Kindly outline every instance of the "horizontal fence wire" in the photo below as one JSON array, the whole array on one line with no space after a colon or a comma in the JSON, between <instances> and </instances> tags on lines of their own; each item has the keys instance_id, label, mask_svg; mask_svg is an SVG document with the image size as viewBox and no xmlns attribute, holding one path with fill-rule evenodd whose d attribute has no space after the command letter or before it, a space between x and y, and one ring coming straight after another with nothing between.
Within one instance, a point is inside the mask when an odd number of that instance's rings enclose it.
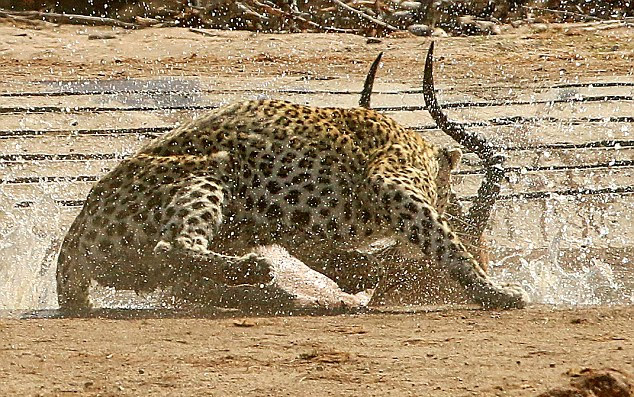
<instances>
[{"instance_id":1,"label":"horizontal fence wire","mask_svg":"<svg viewBox=\"0 0 634 397\"><path fill-rule=\"evenodd\" d=\"M80 86L69 86L53 91L21 92L0 93L0 97L103 95L130 93L189 95L207 93L261 93L359 95L359 92L349 90L271 89L241 89L227 90L205 89L182 90L156 89L120 89L112 90L84 89ZM77 107L55 106L0 106L0 113L45 113L139 111L207 110L218 108L218 104L204 105L140 106L85 106ZM160 127L59 130L37 130L33 129L0 131L0 140L20 137L102 135L111 136L131 134L152 137L160 136L174 127L168 126ZM573 124L608 123L634 123L634 116L564 119L545 116L541 117L512 116L496 118L485 121L458 123L466 127L488 127L547 122ZM463 101L444 104L443 108L459 108L587 102L634 101L633 95L601 95L579 96L547 100L518 100L477 102ZM27 162L48 161L81 161L122 160L130 155L119 153L90 153L44 154L33 153L29 154L0 154L0 166L10 166ZM634 192L634 185L607 188L585 189L567 189L543 192L521 192L501 195L499 200L542 199L559 196L626 195ZM515 145L504 147L504 151L575 149L601 148L612 149L634 147L634 140L616 139L577 143L562 143ZM568 170L613 169L634 166L634 159L603 162L592 164L521 167L506 167L507 172L538 172ZM60 182L95 182L100 178L95 175L68 176L36 176L0 178L0 184L30 184ZM595 83L572 83L560 84L549 87L534 87L534 89L634 86L634 82L599 82ZM426 110L426 105L411 106L392 106L374 107L376 111L390 112L401 111L406 112ZM377 91L373 94L401 95L406 94L422 94L422 89L408 89L408 90ZM82 206L85 200L55 200L59 204L66 207ZM456 175L478 175L484 173L484 169L456 171ZM422 132L437 129L434 124L410 127L416 131ZM31 207L34 201L22 201L15 204L16 207ZM477 196L465 196L459 200L472 201Z\"/></svg>"},{"instance_id":2,"label":"horizontal fence wire","mask_svg":"<svg viewBox=\"0 0 634 397\"><path fill-rule=\"evenodd\" d=\"M59 88L52 90L9 92L0 92L0 97L59 96L94 95L133 94L198 94L207 93L220 94L231 93L256 94L260 93L305 94L360 95L361 91L351 90L317 89L299 88L286 88L272 89L268 88L230 89L220 89L193 87L191 89L149 88L152 84L161 83L160 80L138 80L136 85L142 88L134 88L133 85L107 89L108 81L99 88L86 88L85 82L77 83L69 82L62 84ZM634 86L634 81L625 81L621 82L588 82L560 83L550 86L534 86L528 87L521 85L494 85L489 88L502 90L515 89L525 90L529 88L537 91L542 90L572 88L630 87ZM392 90L375 90L372 94L392 95L415 94L423 94L423 88L413 88L415 89ZM181 84L200 84L196 81L185 81ZM443 92L443 87L439 87L439 92ZM116 84L110 83L111 87Z\"/></svg>"},{"instance_id":3,"label":"horizontal fence wire","mask_svg":"<svg viewBox=\"0 0 634 397\"><path fill-rule=\"evenodd\" d=\"M96 112L135 111L163 111L186 110L211 110L219 108L223 104L215 103L216 104L202 105L191 104L185 105L163 105L159 106L153 105L123 106L74 106L52 105L48 106L44 105L40 106L0 106L0 114L29 113L73 113ZM475 108L504 106L550 104L619 101L634 101L634 96L630 95L602 95L600 96L583 96L557 99L514 101L493 101L476 102L470 101L452 102L443 104L443 108L447 109L466 108ZM402 112L427 110L426 105L383 106L379 106L373 107L373 110L385 112Z\"/></svg>"},{"instance_id":4,"label":"horizontal fence wire","mask_svg":"<svg viewBox=\"0 0 634 397\"><path fill-rule=\"evenodd\" d=\"M612 161L591 164L571 165L533 166L509 167L503 167L508 172L518 173L533 172L564 171L613 169L634 167L634 163L634 160L610 160ZM34 183L57 182L82 181L96 181L100 177L92 175L82 175L78 176L38 176L26 177L0 178L0 184L13 184ZM60 157L70 157L65 161L72 161L124 159L129 156L103 155L79 154L69 154L67 155L14 155L26 157L25 161L59 160ZM486 173L484 168L479 169L461 170L453 172L454 175L480 175ZM20 164L19 161L4 163L12 166ZM634 168L631 170L634 174Z\"/></svg>"}]
</instances>

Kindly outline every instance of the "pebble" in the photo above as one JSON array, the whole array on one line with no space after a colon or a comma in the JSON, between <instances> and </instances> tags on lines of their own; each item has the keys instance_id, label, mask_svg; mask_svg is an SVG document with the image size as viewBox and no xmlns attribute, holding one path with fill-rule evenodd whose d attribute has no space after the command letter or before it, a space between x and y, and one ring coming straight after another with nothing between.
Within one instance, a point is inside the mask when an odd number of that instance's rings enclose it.
<instances>
[{"instance_id":1,"label":"pebble","mask_svg":"<svg viewBox=\"0 0 634 397\"><path fill-rule=\"evenodd\" d=\"M411 24L413 25L408 26L408 31L417 36L430 36L432 32L431 28L427 25L423 24Z\"/></svg>"},{"instance_id":2,"label":"pebble","mask_svg":"<svg viewBox=\"0 0 634 397\"><path fill-rule=\"evenodd\" d=\"M476 24L475 17L470 15L464 15L466 16L461 16L457 18L457 24L461 31L465 34L470 35L474 35L481 34L481 30Z\"/></svg>"},{"instance_id":3,"label":"pebble","mask_svg":"<svg viewBox=\"0 0 634 397\"><path fill-rule=\"evenodd\" d=\"M431 35L433 37L438 37L442 38L447 37L449 36L446 31L441 28L434 28L434 29Z\"/></svg>"},{"instance_id":4,"label":"pebble","mask_svg":"<svg viewBox=\"0 0 634 397\"><path fill-rule=\"evenodd\" d=\"M464 25L473 24L475 21L475 17L471 15L465 15L457 18L457 20L458 24L462 26Z\"/></svg>"},{"instance_id":5,"label":"pebble","mask_svg":"<svg viewBox=\"0 0 634 397\"><path fill-rule=\"evenodd\" d=\"M480 30L482 34L484 34L497 35L501 33L500 27L493 22L489 21L478 20L474 22L476 27Z\"/></svg>"},{"instance_id":6,"label":"pebble","mask_svg":"<svg viewBox=\"0 0 634 397\"><path fill-rule=\"evenodd\" d=\"M496 35L501 34L501 27L494 22L486 20L477 20L474 16L470 15L466 15L457 18L458 25L463 33L471 35Z\"/></svg>"},{"instance_id":7,"label":"pebble","mask_svg":"<svg viewBox=\"0 0 634 397\"><path fill-rule=\"evenodd\" d=\"M397 11L391 14L390 20L394 21L394 23L399 25L402 26L406 26L410 24L414 21L414 14L409 11Z\"/></svg>"},{"instance_id":8,"label":"pebble","mask_svg":"<svg viewBox=\"0 0 634 397\"><path fill-rule=\"evenodd\" d=\"M421 8L421 2L413 1L404 1L399 4L399 8L406 10L417 10Z\"/></svg>"}]
</instances>

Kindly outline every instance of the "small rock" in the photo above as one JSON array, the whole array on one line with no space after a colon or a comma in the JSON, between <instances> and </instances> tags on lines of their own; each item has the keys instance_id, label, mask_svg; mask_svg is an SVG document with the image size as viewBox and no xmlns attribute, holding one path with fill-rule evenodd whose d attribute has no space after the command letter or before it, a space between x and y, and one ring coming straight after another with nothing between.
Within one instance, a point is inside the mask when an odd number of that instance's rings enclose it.
<instances>
[{"instance_id":1,"label":"small rock","mask_svg":"<svg viewBox=\"0 0 634 397\"><path fill-rule=\"evenodd\" d=\"M383 41L377 38L369 38L366 40L366 44L378 44L382 42Z\"/></svg>"},{"instance_id":2,"label":"small rock","mask_svg":"<svg viewBox=\"0 0 634 397\"><path fill-rule=\"evenodd\" d=\"M587 368L582 370L577 374L566 374L573 377L568 387L552 389L539 395L538 397L634 397L634 381L630 374L611 368L596 370Z\"/></svg>"},{"instance_id":3,"label":"small rock","mask_svg":"<svg viewBox=\"0 0 634 397\"><path fill-rule=\"evenodd\" d=\"M524 23L524 21L520 20L514 20L516 21L511 21L510 24L513 28L517 28L523 25Z\"/></svg>"},{"instance_id":4,"label":"small rock","mask_svg":"<svg viewBox=\"0 0 634 397\"><path fill-rule=\"evenodd\" d=\"M474 35L481 34L482 30L480 28L476 23L475 17L468 15L464 15L466 16L461 16L457 18L457 24L460 31L464 34L470 35Z\"/></svg>"},{"instance_id":5,"label":"small rock","mask_svg":"<svg viewBox=\"0 0 634 397\"><path fill-rule=\"evenodd\" d=\"M583 34L581 30L579 29L565 29L564 31L564 35L569 36L579 36Z\"/></svg>"},{"instance_id":6,"label":"small rock","mask_svg":"<svg viewBox=\"0 0 634 397\"><path fill-rule=\"evenodd\" d=\"M442 37L440 38L448 37L448 34L441 28L434 28L434 29L431 35L433 37Z\"/></svg>"},{"instance_id":7,"label":"small rock","mask_svg":"<svg viewBox=\"0 0 634 397\"><path fill-rule=\"evenodd\" d=\"M546 31L548 30L548 26L547 24L543 24L540 23L532 25L532 28L533 32L537 33L541 33Z\"/></svg>"},{"instance_id":8,"label":"small rock","mask_svg":"<svg viewBox=\"0 0 634 397\"><path fill-rule=\"evenodd\" d=\"M473 24L475 21L475 17L470 15L464 15L466 16L461 16L457 18L457 23L462 26L463 25Z\"/></svg>"},{"instance_id":9,"label":"small rock","mask_svg":"<svg viewBox=\"0 0 634 397\"><path fill-rule=\"evenodd\" d=\"M634 396L634 380L630 374L610 368L600 370L586 369L581 371L581 377L572 381L570 385L584 391L588 391L599 397L630 397Z\"/></svg>"},{"instance_id":10,"label":"small rock","mask_svg":"<svg viewBox=\"0 0 634 397\"><path fill-rule=\"evenodd\" d=\"M459 30L464 34L473 35L496 35L501 34L501 29L495 22L487 20L476 20L474 16L466 15L457 18L457 22Z\"/></svg>"},{"instance_id":11,"label":"small rock","mask_svg":"<svg viewBox=\"0 0 634 397\"><path fill-rule=\"evenodd\" d=\"M392 13L390 17L390 21L394 24L399 26L400 27L404 27L409 25L413 23L414 21L414 14L409 11L397 11L393 13Z\"/></svg>"},{"instance_id":12,"label":"small rock","mask_svg":"<svg viewBox=\"0 0 634 397\"><path fill-rule=\"evenodd\" d=\"M412 11L417 10L421 8L421 2L413 1L404 1L399 4L399 8L400 8L404 10L408 10Z\"/></svg>"},{"instance_id":13,"label":"small rock","mask_svg":"<svg viewBox=\"0 0 634 397\"><path fill-rule=\"evenodd\" d=\"M478 20L477 20L473 22L479 29L483 31L488 31L492 29L490 28L496 24L490 21Z\"/></svg>"},{"instance_id":14,"label":"small rock","mask_svg":"<svg viewBox=\"0 0 634 397\"><path fill-rule=\"evenodd\" d=\"M478 20L474 22L475 26L479 29L481 34L490 35L496 35L501 33L499 26L497 26L494 22L481 20Z\"/></svg>"},{"instance_id":15,"label":"small rock","mask_svg":"<svg viewBox=\"0 0 634 397\"><path fill-rule=\"evenodd\" d=\"M255 322L245 319L241 319L243 320L237 320L233 322L233 325L237 327L253 327L257 324Z\"/></svg>"},{"instance_id":16,"label":"small rock","mask_svg":"<svg viewBox=\"0 0 634 397\"><path fill-rule=\"evenodd\" d=\"M413 25L408 26L408 31L417 36L430 36L432 32L431 28L427 25L423 24L411 24Z\"/></svg>"}]
</instances>

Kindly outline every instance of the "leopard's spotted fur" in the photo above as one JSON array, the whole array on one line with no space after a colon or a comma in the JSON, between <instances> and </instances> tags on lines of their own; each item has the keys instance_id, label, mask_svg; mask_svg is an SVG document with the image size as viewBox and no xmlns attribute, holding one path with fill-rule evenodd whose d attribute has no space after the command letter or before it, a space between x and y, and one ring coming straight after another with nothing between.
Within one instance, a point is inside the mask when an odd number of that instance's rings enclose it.
<instances>
[{"instance_id":1,"label":"leopard's spotted fur","mask_svg":"<svg viewBox=\"0 0 634 397\"><path fill-rule=\"evenodd\" d=\"M460 159L460 151L438 148L386 116L369 109L318 108L274 100L244 102L222 107L155 140L121 163L94 186L83 209L70 228L59 256L57 276L59 304L63 310L79 311L90 307L88 288L91 279L116 288L143 291L176 285L183 274L196 274L227 292L232 284L266 284L269 280L268 261L250 252L253 246L275 243L283 246L301 260L315 261L315 253L351 249L370 240L390 235L441 262L452 277L461 283L476 301L487 307L522 307L527 299L519 287L496 285L485 273L450 228L442 215L449 193L449 175Z\"/></svg>"}]
</instances>

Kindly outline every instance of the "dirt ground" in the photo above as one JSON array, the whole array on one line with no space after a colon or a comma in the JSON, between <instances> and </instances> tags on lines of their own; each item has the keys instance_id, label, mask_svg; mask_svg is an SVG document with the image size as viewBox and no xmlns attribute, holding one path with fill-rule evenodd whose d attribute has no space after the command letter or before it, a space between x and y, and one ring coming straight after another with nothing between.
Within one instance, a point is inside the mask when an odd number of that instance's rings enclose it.
<instances>
[{"instance_id":1,"label":"dirt ground","mask_svg":"<svg viewBox=\"0 0 634 397\"><path fill-rule=\"evenodd\" d=\"M361 83L370 63L381 50L386 52L377 83L395 81L420 86L423 62L430 40L405 33L381 39L379 44L360 36L337 34L260 34L238 31L215 31L210 38L181 28L147 29L136 31L106 28L67 26L57 27L53 24L42 22L32 26L16 26L16 22L0 23L0 75L6 84L18 81L51 80L72 80L80 78L130 78L172 76L213 76L219 83L261 77L293 76L322 79L358 76ZM509 34L490 37L461 37L436 39L438 63L445 64L435 72L440 84L457 78L464 87L514 82L519 83L554 82L585 78L632 74L632 59L634 55L634 30L626 28L594 31L585 31L588 27L572 25L551 25L543 32L530 27L512 30ZM411 68L413 64L420 65L419 70Z\"/></svg>"},{"instance_id":2,"label":"dirt ground","mask_svg":"<svg viewBox=\"0 0 634 397\"><path fill-rule=\"evenodd\" d=\"M484 395L534 396L553 386L564 385L584 367L612 367L634 373L634 307L610 307L555 309L534 305L524 310L497 312L459 308L439 308L427 311L401 308L351 315L271 317L191 316L165 318L149 313L150 318L44 319L0 319L0 395L320 395L420 395L443 396ZM292 76L314 78L351 75L360 82L377 51L387 51L379 79L417 84L423 69L412 71L412 63L421 64L430 39L392 36L370 45L364 37L324 34L265 35L242 32L216 32L209 38L178 28L131 31L46 24L20 25L5 21L0 26L0 73L3 92L29 81L171 76L213 76L221 84L268 76ZM445 65L437 71L437 80L459 79L462 87L476 87L496 82L543 83L631 74L634 54L634 29L617 29L589 31L571 26L551 26L537 33L528 27L501 36L438 39L437 54Z\"/></svg>"},{"instance_id":3,"label":"dirt ground","mask_svg":"<svg viewBox=\"0 0 634 397\"><path fill-rule=\"evenodd\" d=\"M466 396L474 395L534 396L553 386L564 385L584 367L612 367L634 372L634 307L555 310L545 307L533 307L528 309L502 312L460 309L410 313L378 313L361 315L229 318L177 318L53 320L4 320L0 322L0 374L3 380L1 388L3 395L202 395L233 396L361 395Z\"/></svg>"}]
</instances>

